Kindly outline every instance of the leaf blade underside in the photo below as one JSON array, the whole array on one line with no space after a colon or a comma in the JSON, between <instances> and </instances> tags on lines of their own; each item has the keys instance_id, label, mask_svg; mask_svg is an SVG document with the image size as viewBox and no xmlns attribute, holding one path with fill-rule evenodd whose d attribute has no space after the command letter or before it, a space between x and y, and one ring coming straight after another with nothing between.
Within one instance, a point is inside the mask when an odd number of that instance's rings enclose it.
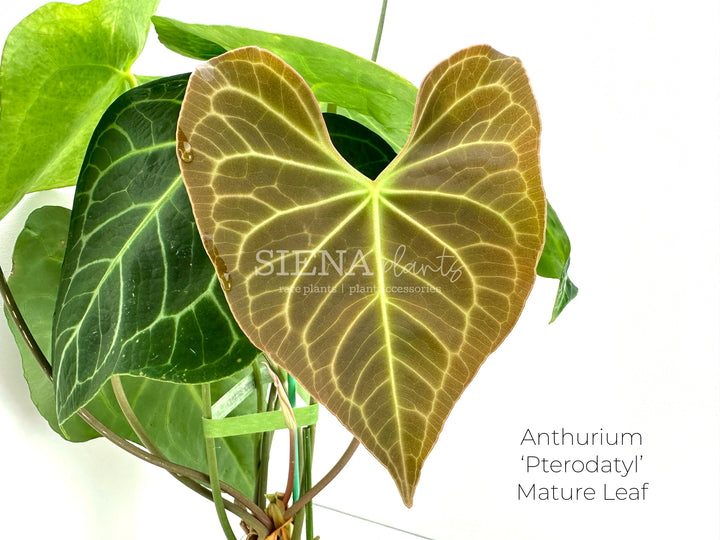
<instances>
[{"instance_id":1,"label":"leaf blade underside","mask_svg":"<svg viewBox=\"0 0 720 540\"><path fill-rule=\"evenodd\" d=\"M248 337L273 360L292 373L305 388L321 402L390 470L406 505L410 506L421 468L453 406L486 357L500 344L517 320L534 281L535 269L544 240L545 204L538 161L539 117L521 62L481 45L461 51L433 69L420 88L410 139L398 156L373 182L348 165L331 144L316 101L302 78L272 53L251 47L227 53L206 63L192 75L179 120L178 140L192 149L192 159L179 162L206 249L232 283L224 292L239 324Z\"/></svg>"},{"instance_id":2,"label":"leaf blade underside","mask_svg":"<svg viewBox=\"0 0 720 540\"><path fill-rule=\"evenodd\" d=\"M61 423L93 397L111 375L125 374L183 383L209 382L229 376L246 365L257 353L237 327L225 302L214 269L205 254L194 223L174 152L176 123L188 75L157 80L124 94L108 109L93 136L77 187L54 324L53 355L58 416Z\"/></svg>"}]
</instances>

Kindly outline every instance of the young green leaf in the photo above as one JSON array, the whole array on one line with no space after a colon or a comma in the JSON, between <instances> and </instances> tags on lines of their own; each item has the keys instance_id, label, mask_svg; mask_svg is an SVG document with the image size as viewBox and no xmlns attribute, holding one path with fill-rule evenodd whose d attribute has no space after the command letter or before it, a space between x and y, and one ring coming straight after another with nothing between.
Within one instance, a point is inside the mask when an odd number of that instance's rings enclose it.
<instances>
[{"instance_id":1,"label":"young green leaf","mask_svg":"<svg viewBox=\"0 0 720 540\"><path fill-rule=\"evenodd\" d=\"M191 24L155 15L153 22L160 41L170 49L183 55L202 60L207 60L227 51L246 46L257 46L273 52L294 68L305 80L319 101L333 103L341 107L344 114L373 130L386 140L396 151L405 144L409 133L417 90L409 81L375 63L333 46L303 38L229 26Z\"/></svg>"},{"instance_id":2,"label":"young green leaf","mask_svg":"<svg viewBox=\"0 0 720 540\"><path fill-rule=\"evenodd\" d=\"M64 421L91 398L112 374L128 374L178 382L196 383L217 380L237 372L257 355L257 351L239 331L225 301L213 267L203 251L175 157L175 133L177 117L187 81L187 75L158 80L123 94L106 112L93 135L77 187L54 324L55 386L59 421Z\"/></svg>"},{"instance_id":3,"label":"young green leaf","mask_svg":"<svg viewBox=\"0 0 720 540\"><path fill-rule=\"evenodd\" d=\"M87 145L94 128L107 106L118 96L137 84L129 69L144 47L152 16L160 0L94 0L78 6L61 3L50 3L40 8L19 23L10 33L5 44L0 65L0 147L2 154L0 161L0 219L27 193L75 184Z\"/></svg>"},{"instance_id":4,"label":"young green leaf","mask_svg":"<svg viewBox=\"0 0 720 540\"><path fill-rule=\"evenodd\" d=\"M350 166L333 147L314 95L299 75L274 54L252 47L232 51L207 62L192 75L178 124L180 165L204 244L220 272L227 275L225 293L237 321L252 341L323 403L390 471L406 504L410 506L422 466L455 402L485 359L513 328L532 286L544 236L546 206L538 163L539 117L521 62L482 45L461 51L434 68L421 86L409 142L374 182Z\"/></svg>"},{"instance_id":5,"label":"young green leaf","mask_svg":"<svg viewBox=\"0 0 720 540\"><path fill-rule=\"evenodd\" d=\"M51 323L60 280L61 266L70 218L70 209L47 206L35 210L29 217L17 240L13 255L13 273L8 279L9 287L34 337L47 356L51 348ZM168 383L135 377L123 377L123 385L130 404L150 437L168 459L176 463L207 472L202 427L202 417L198 389L193 386ZM54 388L12 324L11 328L21 352L24 372L33 401L41 414L55 431L70 441L80 442L100 436L77 416L71 416L60 429L57 419ZM255 480L254 441L249 437L221 438L216 442L220 474L222 479L247 494L252 494ZM108 382L87 406L88 410L105 425L121 436L138 442L124 418ZM218 398L245 376L252 387L252 378L247 372L212 384L212 393ZM236 405L236 414L246 415L256 412L254 395Z\"/></svg>"},{"instance_id":6,"label":"young green leaf","mask_svg":"<svg viewBox=\"0 0 720 540\"><path fill-rule=\"evenodd\" d=\"M571 248L570 241L564 228L552 206L548 203L547 210L547 218L546 239L542 254L537 267L537 275L544 277L558 279L559 283L551 320L552 323L566 306L578 294L578 289L568 276L568 270L570 262L570 254Z\"/></svg>"}]
</instances>

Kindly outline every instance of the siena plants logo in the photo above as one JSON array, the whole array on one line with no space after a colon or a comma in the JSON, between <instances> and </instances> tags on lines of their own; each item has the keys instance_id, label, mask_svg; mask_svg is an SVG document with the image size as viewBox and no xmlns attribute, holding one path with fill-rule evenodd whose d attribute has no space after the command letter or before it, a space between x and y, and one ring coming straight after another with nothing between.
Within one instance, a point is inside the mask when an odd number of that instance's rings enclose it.
<instances>
[{"instance_id":1,"label":"siena plants logo","mask_svg":"<svg viewBox=\"0 0 720 540\"><path fill-rule=\"evenodd\" d=\"M408 256L408 248L404 245L399 245L391 258L383 258L379 261L374 253L366 253L362 249L352 250L297 250L271 249L261 250L256 253L256 265L254 270L255 276L280 276L345 278L353 275L358 283L344 285L339 282L331 287L313 285L298 286L299 280L293 280L293 286L284 288L298 293L327 292L347 292L351 294L376 292L378 286L393 290L387 292L420 293L441 291L439 283L442 278L450 283L456 283L463 275L463 266L453 254L448 253L445 247L440 255L414 260ZM400 286L391 278L400 278L405 275L417 276L417 285L412 287L407 284ZM381 267L382 276L376 274L377 267Z\"/></svg>"}]
</instances>

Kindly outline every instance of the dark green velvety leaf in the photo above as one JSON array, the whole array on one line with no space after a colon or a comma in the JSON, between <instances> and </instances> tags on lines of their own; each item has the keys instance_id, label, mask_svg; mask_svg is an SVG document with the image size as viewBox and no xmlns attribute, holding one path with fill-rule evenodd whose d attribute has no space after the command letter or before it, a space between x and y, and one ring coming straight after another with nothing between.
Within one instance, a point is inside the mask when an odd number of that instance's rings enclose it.
<instances>
[{"instance_id":1,"label":"dark green velvety leaf","mask_svg":"<svg viewBox=\"0 0 720 540\"><path fill-rule=\"evenodd\" d=\"M70 185L76 182L86 147L95 126L106 108L123 92L137 84L129 68L143 49L151 18L160 0L94 0L81 5L49 2L24 19L11 31L4 46L0 68L0 148L2 155L0 162L0 219L28 192Z\"/></svg>"},{"instance_id":2,"label":"dark green velvety leaf","mask_svg":"<svg viewBox=\"0 0 720 540\"><path fill-rule=\"evenodd\" d=\"M322 114L332 142L341 155L356 169L370 179L375 179L378 175L392 160L396 154L390 145L378 135L361 124L344 116L327 112Z\"/></svg>"},{"instance_id":3,"label":"dark green velvety leaf","mask_svg":"<svg viewBox=\"0 0 720 540\"><path fill-rule=\"evenodd\" d=\"M10 288L33 335L45 354L50 352L52 318L60 277L61 266L70 218L70 209L49 206L38 209L31 214L17 240L13 256L13 273L8 279ZM199 391L196 386L176 384L129 376L123 378L123 384L129 401L152 440L171 461L199 470L207 472ZM37 363L14 326L10 324L22 356L23 368L33 402L52 428L68 440L76 442L86 441L99 435L75 414L59 428L55 406L55 394L53 386ZM223 480L250 495L254 488L254 441L252 437L234 437L216 440L220 475ZM108 382L87 406L88 410L105 425L122 436L138 442L124 418ZM217 399L243 378L248 378L252 387L252 375L246 371L211 384L213 398ZM257 413L254 394L235 409L235 414Z\"/></svg>"},{"instance_id":4,"label":"dark green velvety leaf","mask_svg":"<svg viewBox=\"0 0 720 540\"><path fill-rule=\"evenodd\" d=\"M282 58L303 77L319 101L337 104L341 112L378 133L397 151L405 144L409 134L417 90L409 81L375 63L336 47L303 38L229 26L191 24L155 15L153 22L161 42L175 52L196 59L207 60L227 51L246 46L256 46L269 50Z\"/></svg>"},{"instance_id":5,"label":"dark green velvety leaf","mask_svg":"<svg viewBox=\"0 0 720 540\"><path fill-rule=\"evenodd\" d=\"M566 306L578 294L578 289L568 277L568 272L571 248L570 241L564 228L552 206L548 202L547 213L546 237L543 251L536 270L538 275L544 277L558 279L559 283L551 320L552 323Z\"/></svg>"},{"instance_id":6,"label":"dark green velvety leaf","mask_svg":"<svg viewBox=\"0 0 720 540\"><path fill-rule=\"evenodd\" d=\"M121 96L106 112L93 135L77 186L54 323L54 360L57 367L55 380L58 416L61 423L92 398L111 375L126 374L184 383L210 382L236 373L258 354L238 328L228 308L210 260L203 250L179 171L175 149L176 122L187 81L187 75L153 81Z\"/></svg>"}]
</instances>

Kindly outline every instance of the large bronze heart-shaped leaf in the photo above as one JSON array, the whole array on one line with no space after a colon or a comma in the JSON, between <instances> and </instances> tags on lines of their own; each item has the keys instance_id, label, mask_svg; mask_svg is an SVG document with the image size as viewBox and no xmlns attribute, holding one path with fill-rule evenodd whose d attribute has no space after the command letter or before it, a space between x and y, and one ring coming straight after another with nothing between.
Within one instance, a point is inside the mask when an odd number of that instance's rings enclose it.
<instances>
[{"instance_id":1,"label":"large bronze heart-shaped leaf","mask_svg":"<svg viewBox=\"0 0 720 540\"><path fill-rule=\"evenodd\" d=\"M516 322L532 286L544 237L546 204L541 182L538 155L540 123L534 99L521 63L482 45L458 52L432 70L420 87L410 139L392 163L373 182L351 167L333 147L316 100L300 75L272 53L251 47L228 52L202 65L191 77L179 120L178 147L181 168L204 244L224 284L226 297L240 326L257 347L290 372L352 432L389 469L407 506L411 505L420 470L451 409L488 355L500 344Z\"/></svg>"}]
</instances>

